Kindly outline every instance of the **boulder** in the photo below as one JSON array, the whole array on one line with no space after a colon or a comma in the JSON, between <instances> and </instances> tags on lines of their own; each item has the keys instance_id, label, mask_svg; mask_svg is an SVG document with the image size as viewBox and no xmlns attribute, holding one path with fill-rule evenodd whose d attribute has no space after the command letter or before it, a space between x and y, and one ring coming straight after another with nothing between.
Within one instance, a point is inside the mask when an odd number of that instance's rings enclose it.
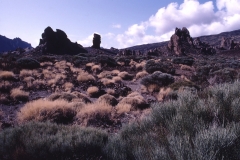
<instances>
[{"instance_id":1,"label":"boulder","mask_svg":"<svg viewBox=\"0 0 240 160\"><path fill-rule=\"evenodd\" d=\"M66 33L63 31L57 28L55 33L51 27L47 27L42 34L42 39L40 39L40 41L39 46L35 49L42 51L43 53L60 54L58 55L66 54L75 55L79 53L87 53L87 49L86 51L80 44L71 42L68 38Z\"/></svg>"},{"instance_id":2,"label":"boulder","mask_svg":"<svg viewBox=\"0 0 240 160\"><path fill-rule=\"evenodd\" d=\"M94 33L93 42L92 48L100 49L101 37L99 34Z\"/></svg>"}]
</instances>

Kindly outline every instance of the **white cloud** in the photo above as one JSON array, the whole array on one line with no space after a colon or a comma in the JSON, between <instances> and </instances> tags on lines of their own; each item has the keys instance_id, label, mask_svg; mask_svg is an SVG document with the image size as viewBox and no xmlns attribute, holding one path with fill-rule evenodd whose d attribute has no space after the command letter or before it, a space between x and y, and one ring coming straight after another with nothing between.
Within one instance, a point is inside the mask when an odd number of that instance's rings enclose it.
<instances>
[{"instance_id":1,"label":"white cloud","mask_svg":"<svg viewBox=\"0 0 240 160\"><path fill-rule=\"evenodd\" d=\"M82 40L78 40L77 43L78 43L85 47L88 47L92 45L93 34L91 35L90 35L86 38Z\"/></svg>"},{"instance_id":2,"label":"white cloud","mask_svg":"<svg viewBox=\"0 0 240 160\"><path fill-rule=\"evenodd\" d=\"M111 26L114 28L119 28L117 29L121 28L121 25L120 24L115 24Z\"/></svg>"},{"instance_id":3,"label":"white cloud","mask_svg":"<svg viewBox=\"0 0 240 160\"><path fill-rule=\"evenodd\" d=\"M160 8L157 13L153 15L146 21L138 24L134 24L127 29L124 33L116 36L116 40L118 43L118 47L126 47L141 44L157 42L169 40L174 31L175 27L187 27L193 37L202 35L219 33L224 31L228 31L232 30L239 29L240 23L240 0L223 0L209 1L201 4L198 0L186 0L181 4L175 3L171 3L166 7ZM147 32L154 30L154 35L147 34ZM217 8L214 8L214 3L216 3Z\"/></svg>"}]
</instances>

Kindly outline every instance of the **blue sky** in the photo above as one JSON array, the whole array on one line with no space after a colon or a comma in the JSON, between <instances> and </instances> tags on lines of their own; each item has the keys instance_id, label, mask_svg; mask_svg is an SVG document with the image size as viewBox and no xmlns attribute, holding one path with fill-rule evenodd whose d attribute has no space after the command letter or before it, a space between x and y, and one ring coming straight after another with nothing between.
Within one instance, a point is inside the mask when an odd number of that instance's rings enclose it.
<instances>
[{"instance_id":1,"label":"blue sky","mask_svg":"<svg viewBox=\"0 0 240 160\"><path fill-rule=\"evenodd\" d=\"M121 48L141 44L157 42L168 40L173 32L175 27L188 27L192 36L196 36L219 33L225 31L240 29L240 0L175 0L171 1L155 0L67 0L0 0L0 34L10 38L20 37L23 40L31 43L34 47L38 45L42 33L47 26L51 26L54 30L59 29L65 31L71 41L80 43L84 46L90 46L92 43L92 34L97 33L101 34L102 38L101 46L108 48L112 47Z\"/></svg>"}]
</instances>

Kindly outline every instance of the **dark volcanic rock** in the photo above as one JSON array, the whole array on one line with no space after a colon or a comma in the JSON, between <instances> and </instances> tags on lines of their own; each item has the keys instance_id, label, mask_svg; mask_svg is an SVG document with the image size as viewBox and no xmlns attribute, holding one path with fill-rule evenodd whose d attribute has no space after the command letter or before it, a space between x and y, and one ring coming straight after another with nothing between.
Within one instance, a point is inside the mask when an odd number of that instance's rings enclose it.
<instances>
[{"instance_id":1,"label":"dark volcanic rock","mask_svg":"<svg viewBox=\"0 0 240 160\"><path fill-rule=\"evenodd\" d=\"M101 37L99 34L94 33L93 42L92 48L100 49Z\"/></svg>"},{"instance_id":2,"label":"dark volcanic rock","mask_svg":"<svg viewBox=\"0 0 240 160\"><path fill-rule=\"evenodd\" d=\"M176 54L179 55L183 55L187 52L189 52L189 49L192 48L193 48L193 40L187 28L185 27L181 28L183 29L176 28L175 31L176 32L172 35L170 40L168 44L168 48Z\"/></svg>"},{"instance_id":3,"label":"dark volcanic rock","mask_svg":"<svg viewBox=\"0 0 240 160\"><path fill-rule=\"evenodd\" d=\"M37 50L39 50L45 53L60 54L60 55L64 54L68 54L73 55L81 53L87 53L87 52L80 44L76 43L72 43L68 38L65 32L59 29L56 29L56 32L53 31L51 27L47 27L42 35L42 39L40 39L40 42L38 48L37 46Z\"/></svg>"},{"instance_id":4,"label":"dark volcanic rock","mask_svg":"<svg viewBox=\"0 0 240 160\"><path fill-rule=\"evenodd\" d=\"M1 36L0 34L0 53L3 52L16 50L18 48L32 48L31 44L27 43L28 42L23 41L19 38L10 39L4 36Z\"/></svg>"}]
</instances>

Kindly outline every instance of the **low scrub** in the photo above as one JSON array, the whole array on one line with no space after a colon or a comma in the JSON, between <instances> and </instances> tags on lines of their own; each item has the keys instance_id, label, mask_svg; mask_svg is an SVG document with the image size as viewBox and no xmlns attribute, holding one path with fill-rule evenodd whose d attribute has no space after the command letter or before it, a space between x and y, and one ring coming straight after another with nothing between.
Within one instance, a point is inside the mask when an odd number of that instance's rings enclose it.
<instances>
[{"instance_id":1,"label":"low scrub","mask_svg":"<svg viewBox=\"0 0 240 160\"><path fill-rule=\"evenodd\" d=\"M14 74L13 72L9 71L0 71L0 79L4 81L9 80L13 80L15 75Z\"/></svg>"},{"instance_id":2,"label":"low scrub","mask_svg":"<svg viewBox=\"0 0 240 160\"><path fill-rule=\"evenodd\" d=\"M39 160L46 159L44 160L63 159L101 159L104 155L103 149L105 145L108 141L108 137L107 133L91 128L82 128L78 126L68 126L53 124L48 122L44 123L36 122L31 122L20 126L5 130L0 133L0 159L13 160L21 160L25 159L32 160Z\"/></svg>"},{"instance_id":3,"label":"low scrub","mask_svg":"<svg viewBox=\"0 0 240 160\"><path fill-rule=\"evenodd\" d=\"M162 87L167 86L173 83L174 83L174 77L172 75L160 72L161 71L157 71L152 74L148 75L141 80L141 84L147 87L147 88L153 85L155 85L159 87Z\"/></svg>"},{"instance_id":4,"label":"low scrub","mask_svg":"<svg viewBox=\"0 0 240 160\"><path fill-rule=\"evenodd\" d=\"M29 102L23 106L20 110L17 115L18 119L20 122L33 121L38 121L42 122L46 121L50 121L58 123L68 123L72 122L76 114L75 108L74 108L72 102L71 104L64 100L57 100L53 101L40 99L38 100L37 100Z\"/></svg>"},{"instance_id":5,"label":"low scrub","mask_svg":"<svg viewBox=\"0 0 240 160\"><path fill-rule=\"evenodd\" d=\"M23 101L27 101L29 98L29 92L26 92L24 91L20 88L15 88L11 90L11 92L10 96L15 100Z\"/></svg>"}]
</instances>

